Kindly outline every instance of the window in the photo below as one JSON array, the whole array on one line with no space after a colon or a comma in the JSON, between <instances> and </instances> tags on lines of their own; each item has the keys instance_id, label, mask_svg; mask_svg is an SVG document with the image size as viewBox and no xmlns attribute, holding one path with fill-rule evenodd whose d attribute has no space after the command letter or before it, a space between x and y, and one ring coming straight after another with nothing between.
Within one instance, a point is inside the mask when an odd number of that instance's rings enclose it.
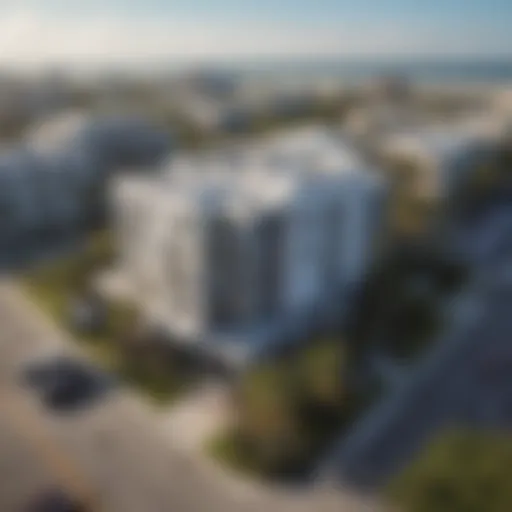
<instances>
[{"instance_id":1,"label":"window","mask_svg":"<svg viewBox=\"0 0 512 512\"><path fill-rule=\"evenodd\" d=\"M219 217L211 223L208 234L209 242L208 260L209 264L210 294L210 322L218 328L226 327L235 323L240 319L241 307L241 296L244 284L242 278L243 256L241 250L240 239L236 230L230 219Z\"/></svg>"},{"instance_id":2,"label":"window","mask_svg":"<svg viewBox=\"0 0 512 512\"><path fill-rule=\"evenodd\" d=\"M281 295L282 257L282 246L284 239L284 221L282 215L278 214L268 216L261 220L256 230L257 246L257 269L259 278L256 282L260 283L259 298L259 311L262 317L270 317L277 313L279 308Z\"/></svg>"},{"instance_id":3,"label":"window","mask_svg":"<svg viewBox=\"0 0 512 512\"><path fill-rule=\"evenodd\" d=\"M342 205L337 202L327 204L323 213L323 221L324 253L323 257L324 273L324 278L327 288L338 282L341 254L340 241L342 233L341 231L342 215Z\"/></svg>"}]
</instances>

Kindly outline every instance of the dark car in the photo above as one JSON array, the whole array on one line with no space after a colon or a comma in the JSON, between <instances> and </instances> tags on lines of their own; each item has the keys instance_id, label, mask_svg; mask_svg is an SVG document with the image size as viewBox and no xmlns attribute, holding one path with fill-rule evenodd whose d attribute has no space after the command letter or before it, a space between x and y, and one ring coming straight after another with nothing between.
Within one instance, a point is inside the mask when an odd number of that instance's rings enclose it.
<instances>
[{"instance_id":1,"label":"dark car","mask_svg":"<svg viewBox=\"0 0 512 512\"><path fill-rule=\"evenodd\" d=\"M24 370L23 376L24 382L39 393L43 402L53 409L62 410L74 409L88 404L101 396L111 387L113 380L97 369L77 360L62 357L32 364Z\"/></svg>"},{"instance_id":2,"label":"dark car","mask_svg":"<svg viewBox=\"0 0 512 512\"><path fill-rule=\"evenodd\" d=\"M479 362L481 374L487 381L501 381L504 377L509 378L512 374L512 359L511 355L508 351L498 352L492 353Z\"/></svg>"},{"instance_id":3,"label":"dark car","mask_svg":"<svg viewBox=\"0 0 512 512\"><path fill-rule=\"evenodd\" d=\"M66 493L58 489L54 490L51 490L36 497L26 508L24 512L88 512L88 508L77 500L74 499Z\"/></svg>"}]
</instances>

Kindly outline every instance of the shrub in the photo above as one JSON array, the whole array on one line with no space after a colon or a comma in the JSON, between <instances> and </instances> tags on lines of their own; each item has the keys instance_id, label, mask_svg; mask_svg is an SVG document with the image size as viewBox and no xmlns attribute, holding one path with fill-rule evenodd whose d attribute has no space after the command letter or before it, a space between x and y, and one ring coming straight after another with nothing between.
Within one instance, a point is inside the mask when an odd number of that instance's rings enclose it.
<instances>
[{"instance_id":1,"label":"shrub","mask_svg":"<svg viewBox=\"0 0 512 512\"><path fill-rule=\"evenodd\" d=\"M512 508L512 489L509 484L512 473L512 438L510 434L472 432L468 431L454 431L441 436L408 468L391 483L388 489L388 496L405 512L509 512Z\"/></svg>"},{"instance_id":2,"label":"shrub","mask_svg":"<svg viewBox=\"0 0 512 512\"><path fill-rule=\"evenodd\" d=\"M214 455L237 467L241 467L250 472L269 477L278 476L284 478L302 476L311 468L313 462L339 434L343 427L351 421L353 415L360 410L356 397L352 397L344 386L345 364L343 344L336 340L327 340L313 343L279 362L271 362L254 369L242 378L236 394L237 421L232 429L213 442L212 448Z\"/></svg>"}]
</instances>

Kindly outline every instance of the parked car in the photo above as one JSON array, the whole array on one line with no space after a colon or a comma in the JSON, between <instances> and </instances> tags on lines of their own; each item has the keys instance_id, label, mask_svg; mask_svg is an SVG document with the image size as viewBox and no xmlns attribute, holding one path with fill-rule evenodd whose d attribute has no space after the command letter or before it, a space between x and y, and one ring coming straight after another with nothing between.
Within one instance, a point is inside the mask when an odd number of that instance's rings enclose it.
<instances>
[{"instance_id":1,"label":"parked car","mask_svg":"<svg viewBox=\"0 0 512 512\"><path fill-rule=\"evenodd\" d=\"M27 507L24 512L88 512L88 508L78 500L73 498L65 492L59 489L52 489L36 497Z\"/></svg>"},{"instance_id":2,"label":"parked car","mask_svg":"<svg viewBox=\"0 0 512 512\"><path fill-rule=\"evenodd\" d=\"M112 385L112 378L98 370L80 361L63 357L52 359L30 364L23 372L23 381L39 393L44 404L53 409L60 410L74 409L90 403L103 395Z\"/></svg>"}]
</instances>

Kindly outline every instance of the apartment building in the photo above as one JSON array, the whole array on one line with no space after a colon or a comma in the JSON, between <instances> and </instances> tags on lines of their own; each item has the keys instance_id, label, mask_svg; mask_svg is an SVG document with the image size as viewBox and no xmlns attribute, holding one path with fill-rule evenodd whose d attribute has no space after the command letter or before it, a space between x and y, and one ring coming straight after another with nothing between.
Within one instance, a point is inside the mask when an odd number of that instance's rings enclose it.
<instances>
[{"instance_id":1,"label":"apartment building","mask_svg":"<svg viewBox=\"0 0 512 512\"><path fill-rule=\"evenodd\" d=\"M294 338L310 329L319 328L326 316L340 317L350 292L363 278L372 260L374 239L380 225L382 203L386 194L384 185L333 132L316 127L295 131L235 149L173 157L156 179L122 178L114 185L112 207L120 251L119 271L131 282L136 296L151 321L182 341L203 344L228 356L239 354L242 359L263 351L281 340Z\"/></svg>"}]
</instances>

